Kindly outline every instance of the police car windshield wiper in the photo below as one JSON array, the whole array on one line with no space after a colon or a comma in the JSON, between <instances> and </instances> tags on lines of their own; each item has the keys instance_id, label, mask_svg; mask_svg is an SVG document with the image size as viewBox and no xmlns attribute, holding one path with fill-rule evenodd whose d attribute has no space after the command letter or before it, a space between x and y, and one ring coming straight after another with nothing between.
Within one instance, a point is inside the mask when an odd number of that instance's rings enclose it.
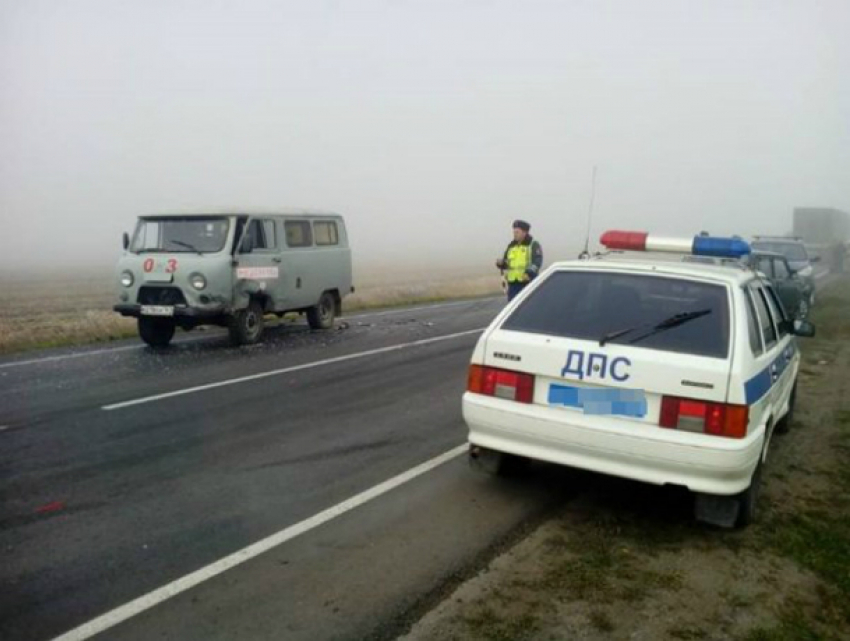
<instances>
[{"instance_id":1,"label":"police car windshield wiper","mask_svg":"<svg viewBox=\"0 0 850 641\"><path fill-rule=\"evenodd\" d=\"M629 341L629 344L632 344L663 331L676 327L706 315L712 313L712 309L704 309L687 312L683 312L669 317L663 320L654 326L651 331L647 332L636 337Z\"/></svg>"},{"instance_id":2,"label":"police car windshield wiper","mask_svg":"<svg viewBox=\"0 0 850 641\"><path fill-rule=\"evenodd\" d=\"M644 325L637 325L631 327L612 331L602 336L599 340L599 346L602 347L608 342L633 331Z\"/></svg>"},{"instance_id":3,"label":"police car windshield wiper","mask_svg":"<svg viewBox=\"0 0 850 641\"><path fill-rule=\"evenodd\" d=\"M199 254L199 255L203 255L203 253L191 244L178 240L169 240L172 244L184 247Z\"/></svg>"}]
</instances>

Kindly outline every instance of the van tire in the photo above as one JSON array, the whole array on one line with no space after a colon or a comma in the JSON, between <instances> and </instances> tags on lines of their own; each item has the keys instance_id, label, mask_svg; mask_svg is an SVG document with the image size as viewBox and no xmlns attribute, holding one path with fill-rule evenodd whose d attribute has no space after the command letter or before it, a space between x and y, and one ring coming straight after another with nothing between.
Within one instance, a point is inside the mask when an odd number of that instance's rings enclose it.
<instances>
[{"instance_id":1,"label":"van tire","mask_svg":"<svg viewBox=\"0 0 850 641\"><path fill-rule=\"evenodd\" d=\"M138 317L138 329L141 339L150 346L156 348L163 348L168 346L174 335L175 331L175 325L173 321L160 318Z\"/></svg>"},{"instance_id":2,"label":"van tire","mask_svg":"<svg viewBox=\"0 0 850 641\"><path fill-rule=\"evenodd\" d=\"M264 327L264 320L263 309L257 300L252 299L246 308L235 312L229 319L228 328L231 343L237 346L254 344L258 342L262 336Z\"/></svg>"},{"instance_id":3,"label":"van tire","mask_svg":"<svg viewBox=\"0 0 850 641\"><path fill-rule=\"evenodd\" d=\"M317 305L309 308L307 311L307 319L310 327L315 330L325 330L333 328L336 312L336 301L334 295L330 292L326 290L321 296Z\"/></svg>"},{"instance_id":4,"label":"van tire","mask_svg":"<svg viewBox=\"0 0 850 641\"><path fill-rule=\"evenodd\" d=\"M797 384L795 381L789 401L789 407L787 412L783 418L776 423L774 430L777 433L783 434L788 432L793 423L797 392Z\"/></svg>"}]
</instances>

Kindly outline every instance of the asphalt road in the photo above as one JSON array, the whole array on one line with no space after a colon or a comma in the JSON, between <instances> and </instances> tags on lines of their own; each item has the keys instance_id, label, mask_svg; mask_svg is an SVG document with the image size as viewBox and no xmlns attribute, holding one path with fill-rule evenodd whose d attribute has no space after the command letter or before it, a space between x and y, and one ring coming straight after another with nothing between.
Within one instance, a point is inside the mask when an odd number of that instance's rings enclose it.
<instances>
[{"instance_id":1,"label":"asphalt road","mask_svg":"<svg viewBox=\"0 0 850 641\"><path fill-rule=\"evenodd\" d=\"M132 616L118 616L100 636L111 639L343 639L390 638L491 551L567 497L570 474L553 468L521 481L505 483L472 473L458 449L466 439L459 408L469 356L479 334L503 304L490 299L351 317L332 332L311 332L304 324L290 323L269 331L263 344L247 348L231 348L219 333L191 334L167 351L157 353L133 341L105 347L44 353L0 362L0 555L0 639L50 639L184 577L310 518L454 448L455 456L418 476L225 572L211 571L192 588Z\"/></svg>"},{"instance_id":2,"label":"asphalt road","mask_svg":"<svg viewBox=\"0 0 850 641\"><path fill-rule=\"evenodd\" d=\"M472 473L461 453L466 433L459 410L469 356L479 334L501 307L503 301L489 299L353 316L332 332L312 332L301 322L269 330L263 344L248 348L231 348L220 332L183 335L173 348L157 353L133 341L81 350L59 350L0 362L0 639L51 639L107 614L102 639L391 639L507 543L594 484L593 478L557 466L538 466L534 474L507 482ZM405 482L384 483L430 461L431 467ZM234 554L252 557L227 570ZM674 500L674 518L689 518Z\"/></svg>"}]
</instances>

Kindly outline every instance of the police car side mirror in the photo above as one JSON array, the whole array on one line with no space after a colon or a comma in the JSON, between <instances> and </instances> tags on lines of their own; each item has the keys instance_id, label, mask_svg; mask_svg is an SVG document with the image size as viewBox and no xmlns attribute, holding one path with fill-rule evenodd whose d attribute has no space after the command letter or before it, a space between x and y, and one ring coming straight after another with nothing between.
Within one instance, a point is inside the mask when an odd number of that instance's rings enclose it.
<instances>
[{"instance_id":1,"label":"police car side mirror","mask_svg":"<svg viewBox=\"0 0 850 641\"><path fill-rule=\"evenodd\" d=\"M126 250L128 249L130 242L129 236L128 233L124 232L123 235L123 249Z\"/></svg>"},{"instance_id":2,"label":"police car side mirror","mask_svg":"<svg viewBox=\"0 0 850 641\"><path fill-rule=\"evenodd\" d=\"M804 320L795 320L793 323L793 333L797 336L810 338L815 336L815 326L811 322Z\"/></svg>"}]
</instances>

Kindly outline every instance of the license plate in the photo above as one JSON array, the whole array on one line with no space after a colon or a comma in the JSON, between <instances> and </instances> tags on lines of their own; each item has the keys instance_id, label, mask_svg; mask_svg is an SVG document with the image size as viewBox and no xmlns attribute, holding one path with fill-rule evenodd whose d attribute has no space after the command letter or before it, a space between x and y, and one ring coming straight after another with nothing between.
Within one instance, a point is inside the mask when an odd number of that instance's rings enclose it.
<instances>
[{"instance_id":1,"label":"license plate","mask_svg":"<svg viewBox=\"0 0 850 641\"><path fill-rule=\"evenodd\" d=\"M174 316L174 306L141 305L141 314L148 316Z\"/></svg>"},{"instance_id":2,"label":"license plate","mask_svg":"<svg viewBox=\"0 0 850 641\"><path fill-rule=\"evenodd\" d=\"M647 415L647 404L644 390L628 389L588 388L551 384L549 390L548 399L549 405L569 407L582 410L585 414L596 415L615 415L641 418Z\"/></svg>"}]
</instances>

